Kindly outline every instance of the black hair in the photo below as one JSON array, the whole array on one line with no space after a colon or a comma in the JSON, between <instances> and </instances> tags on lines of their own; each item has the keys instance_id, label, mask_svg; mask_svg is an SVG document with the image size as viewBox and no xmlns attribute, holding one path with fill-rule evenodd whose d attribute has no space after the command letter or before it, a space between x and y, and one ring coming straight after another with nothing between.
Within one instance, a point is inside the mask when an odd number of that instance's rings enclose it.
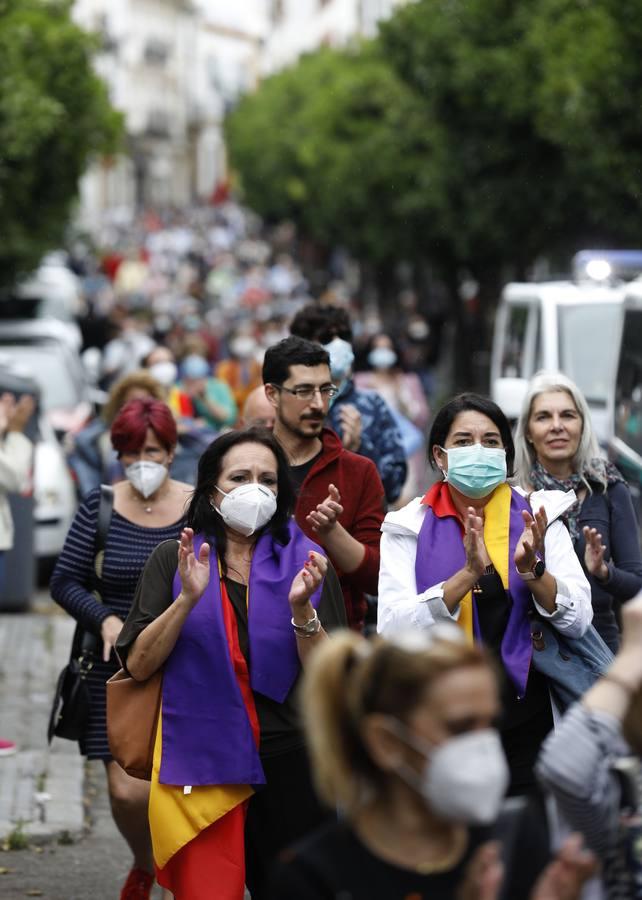
<instances>
[{"instance_id":1,"label":"black hair","mask_svg":"<svg viewBox=\"0 0 642 900\"><path fill-rule=\"evenodd\" d=\"M289 368L293 365L302 365L310 367L321 365L330 365L329 353L317 343L295 336L290 336L269 347L265 354L262 373L264 384L271 384L282 385L290 375Z\"/></svg>"},{"instance_id":2,"label":"black hair","mask_svg":"<svg viewBox=\"0 0 642 900\"><path fill-rule=\"evenodd\" d=\"M196 484L187 513L187 525L197 533L202 533L216 546L223 571L227 571L224 560L227 540L223 521L219 514L212 509L210 502L221 474L223 458L229 450L241 444L252 443L262 445L273 452L277 463L277 507L274 516L257 535L268 532L280 543L285 544L289 541L287 526L295 505L296 497L290 477L289 465L283 449L268 429L256 426L241 430L227 432L214 440L200 457Z\"/></svg>"},{"instance_id":3,"label":"black hair","mask_svg":"<svg viewBox=\"0 0 642 900\"><path fill-rule=\"evenodd\" d=\"M471 410L478 412L488 417L498 428L506 454L506 460L508 477L512 476L515 456L515 448L510 426L507 418L498 405L488 398L472 392L466 392L456 396L441 407L433 421L428 440L428 453L430 466L435 470L436 466L432 450L435 445L443 447L454 420L459 413Z\"/></svg>"},{"instance_id":4,"label":"black hair","mask_svg":"<svg viewBox=\"0 0 642 900\"><path fill-rule=\"evenodd\" d=\"M336 336L352 343L353 335L350 320L348 314L344 308L336 306L324 306L314 303L310 303L298 311L291 322L290 329L291 334L309 340L318 342L324 345L330 343Z\"/></svg>"}]
</instances>

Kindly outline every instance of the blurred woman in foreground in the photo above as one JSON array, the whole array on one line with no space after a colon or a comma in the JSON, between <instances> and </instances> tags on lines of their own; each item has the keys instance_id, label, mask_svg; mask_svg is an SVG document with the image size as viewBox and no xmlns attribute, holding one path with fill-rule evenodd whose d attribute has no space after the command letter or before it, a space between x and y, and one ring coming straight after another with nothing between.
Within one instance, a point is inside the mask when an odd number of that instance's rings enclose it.
<instances>
[{"instance_id":1,"label":"blurred woman in foreground","mask_svg":"<svg viewBox=\"0 0 642 900\"><path fill-rule=\"evenodd\" d=\"M533 900L577 897L581 883L591 870L591 861L574 837L565 847L561 857L538 878L547 862L548 841L545 818L525 803L503 823L500 811L509 776L498 731L492 726L501 708L495 675L482 648L467 644L457 627L443 625L428 633L400 634L394 642L380 639L372 643L353 633L334 636L317 648L306 673L302 705L317 787L324 800L344 813L343 820L329 825L288 852L275 876L270 900L403 900L411 897L415 900L492 900L496 897L526 898L537 881ZM499 819L507 838L501 845L490 845ZM499 855L506 855L505 885L501 887L503 869Z\"/></svg>"}]
</instances>

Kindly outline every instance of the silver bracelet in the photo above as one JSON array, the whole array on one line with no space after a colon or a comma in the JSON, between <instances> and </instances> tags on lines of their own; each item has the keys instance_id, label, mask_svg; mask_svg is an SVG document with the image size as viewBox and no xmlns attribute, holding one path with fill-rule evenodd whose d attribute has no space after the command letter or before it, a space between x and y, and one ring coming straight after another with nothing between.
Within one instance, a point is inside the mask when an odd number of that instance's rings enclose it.
<instances>
[{"instance_id":1,"label":"silver bracelet","mask_svg":"<svg viewBox=\"0 0 642 900\"><path fill-rule=\"evenodd\" d=\"M296 624L293 618L291 619L291 623L297 636L304 637L311 637L318 633L321 629L321 623L316 611L314 609L314 614L312 618L308 620L305 624L301 625Z\"/></svg>"}]
</instances>

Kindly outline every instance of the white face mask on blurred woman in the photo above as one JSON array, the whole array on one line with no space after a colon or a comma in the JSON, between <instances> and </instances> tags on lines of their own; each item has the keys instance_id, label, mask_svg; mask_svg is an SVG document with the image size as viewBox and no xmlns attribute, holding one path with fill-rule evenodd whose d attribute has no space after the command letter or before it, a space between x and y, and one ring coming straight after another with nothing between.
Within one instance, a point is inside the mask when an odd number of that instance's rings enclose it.
<instances>
[{"instance_id":1,"label":"white face mask on blurred woman","mask_svg":"<svg viewBox=\"0 0 642 900\"><path fill-rule=\"evenodd\" d=\"M453 737L434 747L412 732L400 720L390 719L390 730L402 741L424 757L424 767L420 774L405 763L398 767L397 774L425 800L431 811L448 821L473 825L491 824L497 818L509 781L509 771L498 732L491 728L473 731Z\"/></svg>"},{"instance_id":2,"label":"white face mask on blurred woman","mask_svg":"<svg viewBox=\"0 0 642 900\"><path fill-rule=\"evenodd\" d=\"M168 360L152 364L148 369L149 374L153 376L162 386L167 387L174 385L178 377L178 370L177 365L173 362Z\"/></svg>"},{"instance_id":3,"label":"white face mask on blurred woman","mask_svg":"<svg viewBox=\"0 0 642 900\"><path fill-rule=\"evenodd\" d=\"M168 475L168 470L166 466L152 461L142 460L133 463L125 468L125 475L132 485L144 498L148 498L156 492Z\"/></svg>"}]
</instances>

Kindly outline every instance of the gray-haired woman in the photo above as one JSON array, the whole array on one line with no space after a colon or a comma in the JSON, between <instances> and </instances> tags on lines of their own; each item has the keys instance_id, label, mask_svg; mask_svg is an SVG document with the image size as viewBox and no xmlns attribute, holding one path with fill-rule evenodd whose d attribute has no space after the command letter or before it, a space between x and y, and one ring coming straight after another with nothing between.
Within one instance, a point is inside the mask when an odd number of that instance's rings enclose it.
<instances>
[{"instance_id":1,"label":"gray-haired woman","mask_svg":"<svg viewBox=\"0 0 642 900\"><path fill-rule=\"evenodd\" d=\"M619 641L617 613L620 604L636 595L642 588L642 567L637 522L628 488L622 476L615 467L600 456L586 400L574 382L561 373L540 371L531 378L515 433L516 469L520 484L528 490L555 489L576 492L577 500L562 516L567 525L577 554L589 579L594 613L593 624L613 652L617 652Z\"/></svg>"}]
</instances>

